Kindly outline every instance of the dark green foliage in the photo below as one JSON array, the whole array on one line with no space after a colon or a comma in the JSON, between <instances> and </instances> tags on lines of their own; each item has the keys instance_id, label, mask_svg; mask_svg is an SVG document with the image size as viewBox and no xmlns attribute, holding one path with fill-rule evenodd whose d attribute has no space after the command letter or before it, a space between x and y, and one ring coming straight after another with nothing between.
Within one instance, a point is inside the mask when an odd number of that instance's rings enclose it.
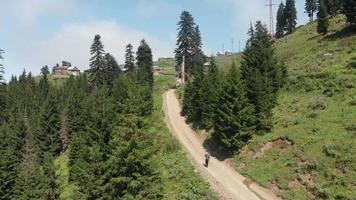
<instances>
[{"instance_id":1,"label":"dark green foliage","mask_svg":"<svg viewBox=\"0 0 356 200\"><path fill-rule=\"evenodd\" d=\"M138 70L138 80L140 83L147 84L151 87L153 86L153 61L151 48L149 46L144 39L140 43L140 45L136 53L136 58Z\"/></svg>"},{"instance_id":2,"label":"dark green foliage","mask_svg":"<svg viewBox=\"0 0 356 200\"><path fill-rule=\"evenodd\" d=\"M211 64L208 68L207 72L203 79L201 89L200 87L201 103L201 107L202 111L201 115L201 124L203 128L209 129L213 128L214 120L215 119L216 107L219 102L219 91L221 88L221 79L219 71L217 66L216 65L214 60L212 60Z\"/></svg>"},{"instance_id":3,"label":"dark green foliage","mask_svg":"<svg viewBox=\"0 0 356 200\"><path fill-rule=\"evenodd\" d=\"M118 76L121 71L121 70L116 60L111 54L107 53L106 53L104 58L105 62L105 80L107 85L112 86L113 82L117 76Z\"/></svg>"},{"instance_id":4,"label":"dark green foliage","mask_svg":"<svg viewBox=\"0 0 356 200\"><path fill-rule=\"evenodd\" d=\"M310 18L310 22L313 22L314 14L316 10L317 12L317 0L306 0L305 5L305 12L307 13L309 18Z\"/></svg>"},{"instance_id":5,"label":"dark green foliage","mask_svg":"<svg viewBox=\"0 0 356 200\"><path fill-rule=\"evenodd\" d=\"M255 26L255 31L251 28L249 32L250 37L247 43L245 51L243 53L243 60L241 68L241 72L242 78L245 82L247 91L247 96L250 103L254 106L254 110L257 121L256 126L257 130L262 130L269 131L272 125L272 109L275 104L278 90L285 80L286 73L286 69L284 65L278 64L276 59L274 56L274 50L272 46L272 42L266 27L262 25L260 21L258 21Z\"/></svg>"},{"instance_id":6,"label":"dark green foliage","mask_svg":"<svg viewBox=\"0 0 356 200\"><path fill-rule=\"evenodd\" d=\"M286 23L285 28L286 34L290 34L290 33L294 32L295 29L297 24L297 13L295 5L295 0L286 0L286 4L285 7L284 12Z\"/></svg>"},{"instance_id":7,"label":"dark green foliage","mask_svg":"<svg viewBox=\"0 0 356 200\"><path fill-rule=\"evenodd\" d=\"M21 162L22 158L23 149L24 143L24 138L26 134L26 128L23 121L15 131L6 126L0 126L0 158L1 156L0 163L0 199L12 199L14 194L13 192L13 188L16 182L19 170L19 166Z\"/></svg>"},{"instance_id":8,"label":"dark green foliage","mask_svg":"<svg viewBox=\"0 0 356 200\"><path fill-rule=\"evenodd\" d=\"M189 98L184 98L183 103L183 113L187 115L187 117L188 121L193 122L194 125L199 126L201 125L202 115L202 96L200 90L202 87L202 85L204 77L204 67L202 66L198 66L195 71L194 76L189 81L187 85L187 89L184 94L184 97L188 97Z\"/></svg>"},{"instance_id":9,"label":"dark green foliage","mask_svg":"<svg viewBox=\"0 0 356 200\"><path fill-rule=\"evenodd\" d=\"M41 69L41 73L43 76L47 76L50 72L49 73L49 69L47 65L43 66Z\"/></svg>"},{"instance_id":10,"label":"dark green foliage","mask_svg":"<svg viewBox=\"0 0 356 200\"><path fill-rule=\"evenodd\" d=\"M59 190L57 182L57 177L55 173L55 169L53 163L53 159L54 161L52 154L47 152L44 156L43 166L44 178L44 185L43 191L44 199L50 200L54 200L59 199Z\"/></svg>"},{"instance_id":11,"label":"dark green foliage","mask_svg":"<svg viewBox=\"0 0 356 200\"><path fill-rule=\"evenodd\" d=\"M284 2L281 2L278 9L277 14L276 32L276 37L279 38L283 37L284 35L284 33L286 22L284 11L285 7L283 3Z\"/></svg>"},{"instance_id":12,"label":"dark green foliage","mask_svg":"<svg viewBox=\"0 0 356 200\"><path fill-rule=\"evenodd\" d=\"M45 100L47 97L49 90L50 87L47 75L46 71L45 73L44 71L43 75L40 80L39 84L40 96L42 100Z\"/></svg>"},{"instance_id":13,"label":"dark green foliage","mask_svg":"<svg viewBox=\"0 0 356 200\"><path fill-rule=\"evenodd\" d=\"M0 110L3 111L5 110L6 104L6 87L4 77L3 78L5 71L4 73L4 68L2 64L0 62ZM0 112L0 122L4 121L5 119L5 112ZM3 59L2 53L4 53L4 52L1 48L0 51L0 60Z\"/></svg>"},{"instance_id":14,"label":"dark green foliage","mask_svg":"<svg viewBox=\"0 0 356 200\"><path fill-rule=\"evenodd\" d=\"M332 16L335 16L340 11L342 7L342 2L345 0L320 0L319 3L320 5L320 1L324 1L325 6L328 14Z\"/></svg>"},{"instance_id":15,"label":"dark green foliage","mask_svg":"<svg viewBox=\"0 0 356 200\"><path fill-rule=\"evenodd\" d=\"M96 35L94 39L93 43L90 48L90 52L92 56L90 59L90 71L89 69L90 75L90 81L92 85L92 87L96 88L100 86L105 82L104 77L105 79L104 70L105 65L104 54L104 47L101 41L101 37L100 35Z\"/></svg>"},{"instance_id":16,"label":"dark green foliage","mask_svg":"<svg viewBox=\"0 0 356 200\"><path fill-rule=\"evenodd\" d=\"M51 90L44 105L44 107L41 113L40 120L40 126L39 130L35 132L36 141L40 150L40 157L43 158L43 153L47 152L51 153L53 156L57 155L61 152L62 148L62 144L60 138L59 132L60 124L60 107L58 97L55 92Z\"/></svg>"},{"instance_id":17,"label":"dark green foliage","mask_svg":"<svg viewBox=\"0 0 356 200\"><path fill-rule=\"evenodd\" d=\"M249 102L249 101L246 97L245 87L242 80L240 76L239 70L234 63L223 82L222 90L220 90L218 102L216 111L214 127L214 136L228 148L234 151L239 151L251 137L254 130L253 126L254 124L254 113L253 106Z\"/></svg>"},{"instance_id":18,"label":"dark green foliage","mask_svg":"<svg viewBox=\"0 0 356 200\"><path fill-rule=\"evenodd\" d=\"M348 22L352 25L356 25L356 1L352 0L343 0L342 5L342 13L346 15L347 19Z\"/></svg>"},{"instance_id":19,"label":"dark green foliage","mask_svg":"<svg viewBox=\"0 0 356 200\"><path fill-rule=\"evenodd\" d=\"M183 59L183 56L185 56L185 72L190 75L194 72L196 67L203 64L205 59L201 47L202 46L201 37L199 29L196 25L192 16L189 12L183 11L180 18L178 25L177 48L175 49L176 69L179 73L180 72ZM198 56L201 59L197 59Z\"/></svg>"},{"instance_id":20,"label":"dark green foliage","mask_svg":"<svg viewBox=\"0 0 356 200\"><path fill-rule=\"evenodd\" d=\"M123 118L119 126L116 130L110 145L111 145L112 151L107 162L107 169L105 175L105 182L101 188L103 192L103 199L115 199L119 198L128 199L159 199L161 198L157 191L150 189L149 185L154 182L157 182L157 177L147 161L152 153L148 148L149 144L147 135L141 132L140 128L141 124L140 119L134 115L129 115Z\"/></svg>"},{"instance_id":21,"label":"dark green foliage","mask_svg":"<svg viewBox=\"0 0 356 200\"><path fill-rule=\"evenodd\" d=\"M328 30L329 22L328 16L326 8L324 1L325 0L320 0L320 4L319 5L317 17L318 17L317 32L319 33L326 34Z\"/></svg>"},{"instance_id":22,"label":"dark green foliage","mask_svg":"<svg viewBox=\"0 0 356 200\"><path fill-rule=\"evenodd\" d=\"M45 199L44 189L46 188L45 182L46 179L44 171L42 167L36 161L32 160L24 166L18 175L18 179L16 182L15 188L14 189L14 193L15 199L23 200L34 199Z\"/></svg>"},{"instance_id":23,"label":"dark green foliage","mask_svg":"<svg viewBox=\"0 0 356 200\"><path fill-rule=\"evenodd\" d=\"M0 62L0 84L4 84L4 77L3 76L5 72L4 73L4 68L2 64ZM0 49L0 59L4 59L3 58L2 54L4 53L4 50Z\"/></svg>"},{"instance_id":24,"label":"dark green foliage","mask_svg":"<svg viewBox=\"0 0 356 200\"><path fill-rule=\"evenodd\" d=\"M129 70L129 71L133 71L135 67L135 59L133 50L133 46L130 44L129 43L126 47L125 60L125 68Z\"/></svg>"}]
</instances>

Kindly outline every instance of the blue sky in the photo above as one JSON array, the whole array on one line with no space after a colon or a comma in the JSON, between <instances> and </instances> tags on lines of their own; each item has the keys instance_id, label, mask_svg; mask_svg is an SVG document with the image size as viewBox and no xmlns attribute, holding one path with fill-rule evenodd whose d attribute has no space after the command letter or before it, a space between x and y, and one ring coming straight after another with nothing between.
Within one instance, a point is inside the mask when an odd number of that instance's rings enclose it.
<instances>
[{"instance_id":1,"label":"blue sky","mask_svg":"<svg viewBox=\"0 0 356 200\"><path fill-rule=\"evenodd\" d=\"M243 49L245 41L247 29L250 22L260 19L267 24L268 8L264 6L268 0L0 0L0 12L2 16L0 20L0 48L5 50L3 63L6 71L5 78L9 79L12 74L18 75L25 69L35 74L39 73L40 68L44 65L52 66L64 60L68 60L81 69L87 69L89 62L89 48L95 34L101 34L106 52L112 53L117 59L119 63L123 62L125 44L132 43L136 49L140 39L145 38L152 48L155 58L173 56L177 30L177 24L180 14L184 10L191 12L202 33L203 49L206 55L214 54L222 49L224 43L226 51L231 49L231 38L235 41L235 51L239 50L239 40ZM297 0L298 24L303 24L307 21L307 17L303 9L305 0ZM281 0L274 0L274 3L279 4Z\"/></svg>"}]
</instances>

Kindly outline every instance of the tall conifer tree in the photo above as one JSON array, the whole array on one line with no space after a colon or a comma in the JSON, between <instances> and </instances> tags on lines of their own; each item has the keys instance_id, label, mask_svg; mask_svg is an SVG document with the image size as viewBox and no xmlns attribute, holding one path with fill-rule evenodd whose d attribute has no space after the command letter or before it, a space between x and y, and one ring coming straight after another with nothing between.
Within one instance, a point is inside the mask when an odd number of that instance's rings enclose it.
<instances>
[{"instance_id":1,"label":"tall conifer tree","mask_svg":"<svg viewBox=\"0 0 356 200\"><path fill-rule=\"evenodd\" d=\"M196 67L203 64L205 60L205 57L201 49L202 45L200 32L198 27L196 25L192 16L189 12L183 11L180 18L178 25L177 48L175 49L176 69L179 73L184 55L185 57L185 71L189 78L190 75L194 73Z\"/></svg>"},{"instance_id":2,"label":"tall conifer tree","mask_svg":"<svg viewBox=\"0 0 356 200\"><path fill-rule=\"evenodd\" d=\"M347 19L348 22L352 25L356 27L356 1L354 0L343 0L342 5L342 12L346 15Z\"/></svg>"},{"instance_id":3,"label":"tall conifer tree","mask_svg":"<svg viewBox=\"0 0 356 200\"><path fill-rule=\"evenodd\" d=\"M286 21L286 25L285 28L286 34L288 34L292 33L296 29L297 21L297 13L295 5L295 0L286 0L286 4L285 6L284 13Z\"/></svg>"},{"instance_id":4,"label":"tall conifer tree","mask_svg":"<svg viewBox=\"0 0 356 200\"><path fill-rule=\"evenodd\" d=\"M276 37L279 38L283 37L284 35L284 33L286 22L284 11L285 7L283 3L284 2L281 2L278 9L277 14L276 32Z\"/></svg>"},{"instance_id":5,"label":"tall conifer tree","mask_svg":"<svg viewBox=\"0 0 356 200\"><path fill-rule=\"evenodd\" d=\"M241 69L242 78L245 82L247 91L247 96L250 103L254 106L254 110L257 121L256 126L257 130L270 130L272 123L271 119L272 117L272 109L275 104L278 90L281 84L283 78L279 74L286 74L279 71L284 69L278 65L274 55L274 50L272 46L272 41L267 29L259 20L255 26L255 31L251 27L249 33L250 38L249 38L244 52L243 53L243 59Z\"/></svg>"},{"instance_id":6,"label":"tall conifer tree","mask_svg":"<svg viewBox=\"0 0 356 200\"><path fill-rule=\"evenodd\" d=\"M306 0L305 5L305 12L307 13L310 20L308 21L313 22L314 20L314 14L317 10L318 9L317 6L317 0Z\"/></svg>"},{"instance_id":7,"label":"tall conifer tree","mask_svg":"<svg viewBox=\"0 0 356 200\"><path fill-rule=\"evenodd\" d=\"M54 156L59 154L62 149L62 145L59 133L60 125L60 107L59 103L58 98L55 91L50 90L46 101L43 108L40 118L40 128L35 134L36 140L40 151L39 155L42 160L45 152L49 152Z\"/></svg>"},{"instance_id":8,"label":"tall conifer tree","mask_svg":"<svg viewBox=\"0 0 356 200\"><path fill-rule=\"evenodd\" d=\"M326 7L324 1L325 0L320 0L317 16L318 17L317 32L319 33L326 34L328 29L329 23L329 21Z\"/></svg>"},{"instance_id":9,"label":"tall conifer tree","mask_svg":"<svg viewBox=\"0 0 356 200\"><path fill-rule=\"evenodd\" d=\"M113 82L117 76L118 76L121 71L121 70L116 60L111 54L107 53L106 53L104 58L106 67L104 73L105 73L105 77L106 83L110 86L112 86Z\"/></svg>"},{"instance_id":10,"label":"tall conifer tree","mask_svg":"<svg viewBox=\"0 0 356 200\"><path fill-rule=\"evenodd\" d=\"M93 87L98 87L104 83L104 69L105 65L104 56L104 47L101 41L101 36L99 35L95 35L95 36L92 46L91 44L90 52L92 56L90 59L90 81Z\"/></svg>"},{"instance_id":11,"label":"tall conifer tree","mask_svg":"<svg viewBox=\"0 0 356 200\"><path fill-rule=\"evenodd\" d=\"M5 74L4 68L1 62L0 64L0 111L1 109L0 116L0 122L4 121L5 119L6 114L4 110L5 110L6 104L6 87L4 77L4 72ZM4 59L3 58L2 54L5 52L1 49L0 50L0 60Z\"/></svg>"},{"instance_id":12,"label":"tall conifer tree","mask_svg":"<svg viewBox=\"0 0 356 200\"><path fill-rule=\"evenodd\" d=\"M140 45L136 53L137 54L136 61L137 59L138 73L138 78L141 83L148 83L148 84L151 88L153 85L153 61L151 48L149 46L144 39L140 43Z\"/></svg>"},{"instance_id":13,"label":"tall conifer tree","mask_svg":"<svg viewBox=\"0 0 356 200\"><path fill-rule=\"evenodd\" d=\"M129 71L133 71L135 66L135 59L133 50L133 46L129 43L126 47L125 60L125 68L129 70Z\"/></svg>"},{"instance_id":14,"label":"tall conifer tree","mask_svg":"<svg viewBox=\"0 0 356 200\"><path fill-rule=\"evenodd\" d=\"M233 64L225 79L223 83L223 87L220 91L219 100L215 116L214 131L214 136L225 146L230 149L234 151L239 151L246 143L251 137L254 130L254 113L253 106L249 102L249 101L246 97L245 87L242 80L238 69L235 64Z\"/></svg>"},{"instance_id":15,"label":"tall conifer tree","mask_svg":"<svg viewBox=\"0 0 356 200\"><path fill-rule=\"evenodd\" d=\"M214 60L212 60L209 67L208 68L207 72L202 81L202 85L200 89L201 102L202 112L201 122L202 128L204 128L209 129L213 127L215 116L216 111L216 107L219 102L219 91L221 88L221 80L219 70Z\"/></svg>"}]
</instances>

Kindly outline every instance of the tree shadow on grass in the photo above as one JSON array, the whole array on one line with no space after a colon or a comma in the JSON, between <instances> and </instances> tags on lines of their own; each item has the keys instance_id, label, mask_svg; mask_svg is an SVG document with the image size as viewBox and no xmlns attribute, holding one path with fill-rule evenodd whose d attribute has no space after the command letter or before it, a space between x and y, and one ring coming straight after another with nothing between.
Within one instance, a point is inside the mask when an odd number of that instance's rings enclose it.
<instances>
[{"instance_id":1,"label":"tree shadow on grass","mask_svg":"<svg viewBox=\"0 0 356 200\"><path fill-rule=\"evenodd\" d=\"M232 157L233 153L232 151L226 148L225 148L221 145L219 143L214 137L210 137L206 139L205 139L203 143L203 146L208 153L212 156L219 160L219 161L223 161L228 158Z\"/></svg>"},{"instance_id":2,"label":"tree shadow on grass","mask_svg":"<svg viewBox=\"0 0 356 200\"><path fill-rule=\"evenodd\" d=\"M353 35L356 34L356 28L352 26L348 26L346 27L341 30L329 35L325 36L322 40L333 40L345 38Z\"/></svg>"},{"instance_id":3,"label":"tree shadow on grass","mask_svg":"<svg viewBox=\"0 0 356 200\"><path fill-rule=\"evenodd\" d=\"M356 69L356 57L352 57L351 60L347 66L349 69Z\"/></svg>"}]
</instances>

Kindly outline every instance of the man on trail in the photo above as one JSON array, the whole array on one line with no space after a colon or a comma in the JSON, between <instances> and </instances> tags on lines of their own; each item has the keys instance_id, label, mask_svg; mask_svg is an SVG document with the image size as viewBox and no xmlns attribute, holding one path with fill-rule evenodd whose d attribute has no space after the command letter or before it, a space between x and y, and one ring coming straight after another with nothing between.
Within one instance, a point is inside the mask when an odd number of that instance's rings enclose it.
<instances>
[{"instance_id":1,"label":"man on trail","mask_svg":"<svg viewBox=\"0 0 356 200\"><path fill-rule=\"evenodd\" d=\"M208 167L209 160L210 158L210 156L207 152L205 155L205 167Z\"/></svg>"}]
</instances>

